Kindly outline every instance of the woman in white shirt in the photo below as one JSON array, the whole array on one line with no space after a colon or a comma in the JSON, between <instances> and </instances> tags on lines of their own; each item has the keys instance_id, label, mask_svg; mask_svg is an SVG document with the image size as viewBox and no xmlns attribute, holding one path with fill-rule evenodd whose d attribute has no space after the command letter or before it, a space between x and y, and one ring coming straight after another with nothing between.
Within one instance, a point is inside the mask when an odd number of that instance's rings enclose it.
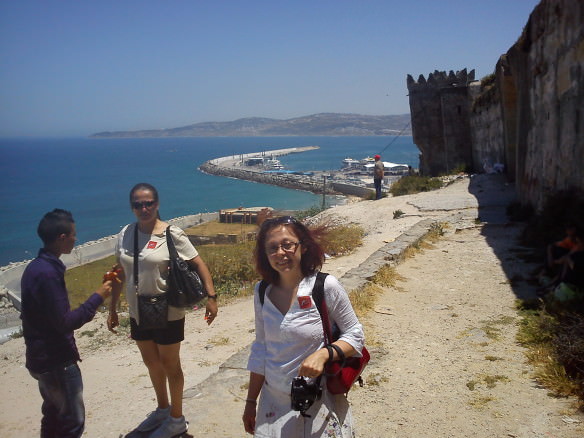
<instances>
[{"instance_id":1,"label":"woman in white shirt","mask_svg":"<svg viewBox=\"0 0 584 438\"><path fill-rule=\"evenodd\" d=\"M140 432L150 432L149 438L170 438L181 434L187 430L188 425L182 413L182 398L184 383L184 378L180 360L180 348L184 335L185 309L169 306L166 328L146 329L140 326L140 317L137 307L137 297L134 279L134 239L137 238L138 257L137 255L138 289L139 295L153 295L166 293L169 262L169 254L166 238L167 223L161 220L159 214L159 199L157 190L151 185L146 183L139 183L130 191L130 205L137 219L136 223L128 224L119 234L115 252L118 263L122 270L120 278L126 282L125 292L130 314L131 336L136 342L148 371L156 396L157 408L146 417L134 430ZM217 315L217 303L212 278L206 265L183 231L177 227L169 227L178 255L196 269L208 294L205 318L210 325ZM117 303L123 284L115 284L108 319L108 327L112 332L118 324Z\"/></svg>"},{"instance_id":2,"label":"woman in white shirt","mask_svg":"<svg viewBox=\"0 0 584 438\"><path fill-rule=\"evenodd\" d=\"M320 315L311 296L317 273L324 261L324 250L317 241L314 233L292 217L281 217L265 221L259 230L255 251L256 269L267 284L263 305L259 297L260 283L256 286L254 303L256 334L247 367L250 372L250 379L243 419L245 430L256 437L284 438L331 437L345 438L354 436L351 414L345 395L332 395L326 389L326 377L317 380L322 375L331 350L335 361L339 359L336 350L325 348L323 328ZM340 329L340 338L334 342L343 352L346 357L360 355L364 340L363 329L354 312L346 292L335 277L327 275L324 288L329 317ZM296 376L304 376L308 383L318 383L323 393L308 410L302 412L291 409L291 383Z\"/></svg>"}]
</instances>

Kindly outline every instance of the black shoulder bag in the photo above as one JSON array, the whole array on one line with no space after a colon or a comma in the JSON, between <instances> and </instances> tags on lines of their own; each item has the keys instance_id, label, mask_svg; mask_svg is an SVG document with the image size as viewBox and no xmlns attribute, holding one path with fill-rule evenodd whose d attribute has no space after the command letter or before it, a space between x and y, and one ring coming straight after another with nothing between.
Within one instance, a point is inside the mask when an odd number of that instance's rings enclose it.
<instances>
[{"instance_id":1,"label":"black shoulder bag","mask_svg":"<svg viewBox=\"0 0 584 438\"><path fill-rule=\"evenodd\" d=\"M167 292L169 305L176 307L189 307L196 304L208 295L198 274L186 261L179 257L172 238L169 225L166 231L166 236L169 253L169 273L167 282L168 288Z\"/></svg>"},{"instance_id":2,"label":"black shoulder bag","mask_svg":"<svg viewBox=\"0 0 584 438\"><path fill-rule=\"evenodd\" d=\"M139 321L138 325L140 329L159 329L167 327L168 313L168 307L167 294L163 293L154 295L139 295L138 265L138 258L139 254L138 243L138 225L136 222L134 233L134 262L133 266L134 282L137 297Z\"/></svg>"}]
</instances>

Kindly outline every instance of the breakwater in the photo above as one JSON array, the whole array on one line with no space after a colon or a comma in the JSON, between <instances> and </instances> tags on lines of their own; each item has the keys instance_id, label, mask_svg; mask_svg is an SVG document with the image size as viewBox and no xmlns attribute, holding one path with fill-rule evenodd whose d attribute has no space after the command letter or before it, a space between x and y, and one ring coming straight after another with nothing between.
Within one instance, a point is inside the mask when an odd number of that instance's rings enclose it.
<instances>
[{"instance_id":1,"label":"breakwater","mask_svg":"<svg viewBox=\"0 0 584 438\"><path fill-rule=\"evenodd\" d=\"M274 157L292 153L296 153L314 149L314 145L300 148L292 148L261 152L231 157L223 157L207 161L200 166L199 170L209 174L273 185L296 190L301 190L319 194L338 194L365 197L372 193L372 189L363 184L358 184L346 181L335 172L319 172L312 175L266 171L258 167L245 165L245 159L264 155Z\"/></svg>"}]
</instances>

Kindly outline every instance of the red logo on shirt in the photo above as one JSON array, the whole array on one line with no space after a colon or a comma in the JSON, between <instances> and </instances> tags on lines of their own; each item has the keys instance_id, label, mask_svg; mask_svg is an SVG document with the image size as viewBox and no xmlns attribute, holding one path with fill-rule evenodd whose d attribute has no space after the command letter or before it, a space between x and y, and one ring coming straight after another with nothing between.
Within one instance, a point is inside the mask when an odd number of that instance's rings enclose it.
<instances>
[{"instance_id":1,"label":"red logo on shirt","mask_svg":"<svg viewBox=\"0 0 584 438\"><path fill-rule=\"evenodd\" d=\"M306 309L311 307L312 305L311 297L309 296L299 296L298 299L299 305L301 309Z\"/></svg>"},{"instance_id":2,"label":"red logo on shirt","mask_svg":"<svg viewBox=\"0 0 584 438\"><path fill-rule=\"evenodd\" d=\"M147 249L155 249L157 244L155 241L149 241L147 247Z\"/></svg>"}]
</instances>

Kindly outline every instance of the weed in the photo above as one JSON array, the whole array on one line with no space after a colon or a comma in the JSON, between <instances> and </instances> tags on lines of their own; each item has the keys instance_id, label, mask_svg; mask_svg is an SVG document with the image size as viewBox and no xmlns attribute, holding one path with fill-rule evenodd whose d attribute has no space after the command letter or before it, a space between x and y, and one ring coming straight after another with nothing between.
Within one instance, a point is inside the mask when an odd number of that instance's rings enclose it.
<instances>
[{"instance_id":1,"label":"weed","mask_svg":"<svg viewBox=\"0 0 584 438\"><path fill-rule=\"evenodd\" d=\"M401 217L405 214L401 209L400 209L393 211L393 219L397 219Z\"/></svg>"},{"instance_id":2,"label":"weed","mask_svg":"<svg viewBox=\"0 0 584 438\"><path fill-rule=\"evenodd\" d=\"M491 396L475 396L470 402L469 400L469 405L477 409L481 410L485 408L486 408L487 404L495 400L495 398Z\"/></svg>"},{"instance_id":3,"label":"weed","mask_svg":"<svg viewBox=\"0 0 584 438\"><path fill-rule=\"evenodd\" d=\"M217 346L228 345L230 340L229 339L228 337L217 337L219 338L214 338L209 341L210 344Z\"/></svg>"},{"instance_id":4,"label":"weed","mask_svg":"<svg viewBox=\"0 0 584 438\"><path fill-rule=\"evenodd\" d=\"M584 400L584 383L581 371L572 372L572 377L568 374L565 366L561 361L562 344L558 344L558 335L561 331L561 321L543 309L526 308L520 311L522 318L517 336L518 342L529 349L526 354L528 362L535 367L534 377L538 382L550 390L553 395L559 396L578 395L580 400Z\"/></svg>"},{"instance_id":5,"label":"weed","mask_svg":"<svg viewBox=\"0 0 584 438\"><path fill-rule=\"evenodd\" d=\"M363 239L365 232L361 226L354 224L348 224L346 225L335 226L327 229L326 238L322 243L326 253L332 256L337 256L349 254L356 248L362 245Z\"/></svg>"},{"instance_id":6,"label":"weed","mask_svg":"<svg viewBox=\"0 0 584 438\"><path fill-rule=\"evenodd\" d=\"M394 196L399 196L434 190L438 189L442 187L442 181L438 178L433 178L414 175L405 175L390 186L390 193Z\"/></svg>"},{"instance_id":7,"label":"weed","mask_svg":"<svg viewBox=\"0 0 584 438\"><path fill-rule=\"evenodd\" d=\"M355 289L350 291L349 296L350 300L355 311L358 316L361 317L369 311L373 309L377 296L383 293L383 289L375 284L369 283L360 289Z\"/></svg>"},{"instance_id":8,"label":"weed","mask_svg":"<svg viewBox=\"0 0 584 438\"><path fill-rule=\"evenodd\" d=\"M483 325L481 328L485 333L488 338L492 340L498 340L500 337L501 330L500 326L510 325L515 323L515 318L508 316L501 316L497 319L485 321L482 321Z\"/></svg>"},{"instance_id":9,"label":"weed","mask_svg":"<svg viewBox=\"0 0 584 438\"><path fill-rule=\"evenodd\" d=\"M505 376L500 375L490 376L487 375L482 377L483 382L488 386L486 387L491 389L495 387L498 382L508 382L509 378Z\"/></svg>"},{"instance_id":10,"label":"weed","mask_svg":"<svg viewBox=\"0 0 584 438\"><path fill-rule=\"evenodd\" d=\"M80 305L85 302L88 297L98 288L101 283L103 275L116 263L115 257L112 256L73 268L67 270L65 274L65 280L68 290L71 308L76 308Z\"/></svg>"},{"instance_id":11,"label":"weed","mask_svg":"<svg viewBox=\"0 0 584 438\"><path fill-rule=\"evenodd\" d=\"M405 278L398 274L397 270L393 267L389 265L385 265L379 270L378 270L371 280L374 283L380 286L385 287L395 287L398 281L402 280Z\"/></svg>"},{"instance_id":12,"label":"weed","mask_svg":"<svg viewBox=\"0 0 584 438\"><path fill-rule=\"evenodd\" d=\"M305 210L299 211L294 214L295 218L301 221L307 218L315 216L325 210L325 208L321 205L315 205Z\"/></svg>"},{"instance_id":13,"label":"weed","mask_svg":"<svg viewBox=\"0 0 584 438\"><path fill-rule=\"evenodd\" d=\"M366 383L369 386L379 386L380 384L388 382L389 380L387 377L382 375L378 373L372 373L367 376Z\"/></svg>"},{"instance_id":14,"label":"weed","mask_svg":"<svg viewBox=\"0 0 584 438\"><path fill-rule=\"evenodd\" d=\"M83 336L91 337L95 336L95 335L98 330L96 329L92 329L94 330L87 330L81 331L79 335L82 337Z\"/></svg>"},{"instance_id":15,"label":"weed","mask_svg":"<svg viewBox=\"0 0 584 438\"><path fill-rule=\"evenodd\" d=\"M503 360L502 358L495 356L487 355L486 357L485 355L485 360L491 361L492 362L496 361Z\"/></svg>"},{"instance_id":16,"label":"weed","mask_svg":"<svg viewBox=\"0 0 584 438\"><path fill-rule=\"evenodd\" d=\"M19 328L19 329L11 334L10 333L10 338L13 339L17 339L23 337L23 332L22 328Z\"/></svg>"}]
</instances>

